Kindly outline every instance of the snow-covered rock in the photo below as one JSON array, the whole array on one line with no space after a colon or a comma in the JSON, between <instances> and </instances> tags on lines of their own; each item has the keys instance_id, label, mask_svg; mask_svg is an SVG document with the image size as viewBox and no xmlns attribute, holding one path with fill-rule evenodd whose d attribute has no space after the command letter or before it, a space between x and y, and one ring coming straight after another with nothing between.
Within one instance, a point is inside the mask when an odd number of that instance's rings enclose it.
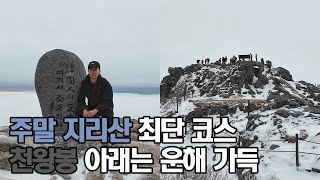
<instances>
[{"instance_id":1,"label":"snow-covered rock","mask_svg":"<svg viewBox=\"0 0 320 180\"><path fill-rule=\"evenodd\" d=\"M313 84L302 81L293 81L293 77L289 71L283 68L272 68L272 64L270 60L265 64L253 61L242 61L235 64L225 64L212 63L208 65L202 65L198 64L185 67L185 70L176 84L171 84L169 93L165 97L161 96L161 112L162 116L182 116L188 119L200 115L213 118L215 125L220 123L219 116L228 116L230 120L230 124L238 129L241 144L246 147L258 147L260 160L259 169L259 173L255 175L257 179L319 179L318 169L320 169L319 165L320 133L320 106L319 101L320 93L320 89ZM212 165L217 163L221 160L212 151L213 147L220 146L217 144L204 143L208 149L208 164ZM295 142L295 134L298 134L300 166L296 168L295 155L295 143L288 142ZM240 171L236 174L228 174L228 179L245 179L248 175L248 171ZM184 93L184 86L191 87L195 90L193 96L190 92ZM190 142L191 133L185 136L185 142ZM229 146L234 146L234 144L224 144L224 147ZM167 84L163 80L161 86ZM276 151L294 151L292 152L278 152ZM197 146L197 144L192 143L191 146ZM178 101L178 112L176 112L177 106ZM186 143L183 145L190 145L190 143ZM248 100L251 101L248 107ZM248 109L250 113L248 117ZM164 77L167 79L171 77Z\"/></svg>"}]
</instances>

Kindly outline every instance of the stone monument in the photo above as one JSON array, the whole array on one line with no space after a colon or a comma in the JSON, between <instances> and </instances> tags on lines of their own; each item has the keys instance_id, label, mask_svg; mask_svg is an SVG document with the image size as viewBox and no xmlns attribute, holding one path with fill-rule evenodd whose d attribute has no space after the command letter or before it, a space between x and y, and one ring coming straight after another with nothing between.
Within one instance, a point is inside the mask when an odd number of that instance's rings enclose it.
<instances>
[{"instance_id":1,"label":"stone monument","mask_svg":"<svg viewBox=\"0 0 320 180\"><path fill-rule=\"evenodd\" d=\"M40 104L42 112L43 117L55 117L57 124L55 131L56 136L65 134L68 127L63 121L63 117L75 117L75 110L77 106L77 99L81 83L81 81L85 78L86 74L85 68L83 63L78 56L71 52L60 49L55 49L44 54L40 59L37 65L35 76L35 87L36 91Z\"/></svg>"}]
</instances>

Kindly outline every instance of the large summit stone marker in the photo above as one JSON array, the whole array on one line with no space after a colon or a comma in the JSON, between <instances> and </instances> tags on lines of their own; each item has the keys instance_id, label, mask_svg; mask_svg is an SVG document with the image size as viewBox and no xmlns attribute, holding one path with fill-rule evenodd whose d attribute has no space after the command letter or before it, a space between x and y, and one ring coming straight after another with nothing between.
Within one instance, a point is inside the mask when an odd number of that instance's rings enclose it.
<instances>
[{"instance_id":1,"label":"large summit stone marker","mask_svg":"<svg viewBox=\"0 0 320 180\"><path fill-rule=\"evenodd\" d=\"M57 121L57 125L55 129L56 135L60 135L64 134L67 130L68 126L63 122L63 117L75 117L75 110L77 106L77 99L81 83L81 81L85 78L86 74L85 68L82 62L78 56L71 52L59 49L55 49L44 54L40 59L37 65L35 76L35 87L36 91L40 104L42 112L43 117L54 117Z\"/></svg>"}]
</instances>

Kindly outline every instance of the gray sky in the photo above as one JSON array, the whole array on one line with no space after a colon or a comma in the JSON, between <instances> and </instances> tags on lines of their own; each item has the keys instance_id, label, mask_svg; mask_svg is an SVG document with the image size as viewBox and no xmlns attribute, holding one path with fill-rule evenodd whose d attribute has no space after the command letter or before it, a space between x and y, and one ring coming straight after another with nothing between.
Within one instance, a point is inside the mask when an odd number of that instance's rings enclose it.
<instances>
[{"instance_id":1,"label":"gray sky","mask_svg":"<svg viewBox=\"0 0 320 180\"><path fill-rule=\"evenodd\" d=\"M314 0L305 1L291 0L272 1L236 0L217 1L207 0L196 1L192 0L177 0L173 1L165 0L162 4L160 47L160 55L161 59L160 68L160 78L166 75L168 66L185 66L196 62L196 59L203 59L208 57L212 60L216 60L223 56L229 56L240 54L258 53L258 58L262 57L266 60L270 59L275 67L282 66L289 70L293 76L294 80L303 80L313 83L320 83L319 77L320 73L319 68L320 63L319 59L320 45L320 1Z\"/></svg>"},{"instance_id":2,"label":"gray sky","mask_svg":"<svg viewBox=\"0 0 320 180\"><path fill-rule=\"evenodd\" d=\"M0 21L1 25L0 36L0 63L1 67L0 76L0 84L3 85L9 82L16 84L28 84L33 85L37 62L44 53L53 49L64 49L77 54L84 63L86 67L91 60L99 60L102 70L102 75L108 79L112 85L121 86L159 86L159 47L160 17L160 5L158 2L146 0L118 0L98 1L76 0L69 1L59 0L52 1L34 0L22 1L12 0L8 1L0 0Z\"/></svg>"},{"instance_id":3,"label":"gray sky","mask_svg":"<svg viewBox=\"0 0 320 180\"><path fill-rule=\"evenodd\" d=\"M81 58L86 66L90 60L98 60L102 66L102 73L113 85L146 86L158 86L159 82L166 73L169 66L184 66L194 63L197 58L202 59L209 57L212 61L222 56L230 56L238 54L258 53L259 58L270 59L275 66L282 66L290 70L295 80L304 80L314 83L320 83L317 77L319 64L318 57L320 37L320 13L318 9L320 2L312 0L306 2L289 0L266 2L247 0L238 1L234 0L221 1L203 0L199 1L189 0L161 1L139 0L111 0L89 1L81 0L65 1L61 0L45 2L41 0L18 1L14 0L8 1L0 0L0 21L1 25L0 38L0 64L3 68L0 72L0 85L10 82L17 84L33 84L36 65L40 57L47 51L58 48L73 52ZM15 67L14 75L9 67Z\"/></svg>"}]
</instances>

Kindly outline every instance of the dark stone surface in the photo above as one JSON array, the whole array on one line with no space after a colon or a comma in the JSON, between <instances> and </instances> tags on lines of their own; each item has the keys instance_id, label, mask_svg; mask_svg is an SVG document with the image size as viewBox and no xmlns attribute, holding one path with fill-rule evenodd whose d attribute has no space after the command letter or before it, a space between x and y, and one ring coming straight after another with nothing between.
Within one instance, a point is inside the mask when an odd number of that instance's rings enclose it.
<instances>
[{"instance_id":1,"label":"dark stone surface","mask_svg":"<svg viewBox=\"0 0 320 180\"><path fill-rule=\"evenodd\" d=\"M296 89L299 90L303 89L302 88L302 86L298 83L294 84L296 85Z\"/></svg>"},{"instance_id":2,"label":"dark stone surface","mask_svg":"<svg viewBox=\"0 0 320 180\"><path fill-rule=\"evenodd\" d=\"M268 95L267 100L267 101L271 101L272 99L276 99L280 97L279 92L272 92Z\"/></svg>"},{"instance_id":3,"label":"dark stone surface","mask_svg":"<svg viewBox=\"0 0 320 180\"><path fill-rule=\"evenodd\" d=\"M320 102L320 94L318 94L314 96L316 97L312 98L316 101Z\"/></svg>"},{"instance_id":4,"label":"dark stone surface","mask_svg":"<svg viewBox=\"0 0 320 180\"><path fill-rule=\"evenodd\" d=\"M274 102L275 102L276 108L280 108L288 104L289 104L289 100L282 96L278 96L280 97L276 98Z\"/></svg>"},{"instance_id":5,"label":"dark stone surface","mask_svg":"<svg viewBox=\"0 0 320 180\"><path fill-rule=\"evenodd\" d=\"M262 75L257 79L263 83L263 85L267 85L269 82L268 78L264 75Z\"/></svg>"},{"instance_id":6,"label":"dark stone surface","mask_svg":"<svg viewBox=\"0 0 320 180\"><path fill-rule=\"evenodd\" d=\"M4 133L5 134L9 133L9 126L1 126L0 129L0 133Z\"/></svg>"},{"instance_id":7,"label":"dark stone surface","mask_svg":"<svg viewBox=\"0 0 320 180\"><path fill-rule=\"evenodd\" d=\"M314 168L312 168L312 171L318 173L320 173L320 169Z\"/></svg>"},{"instance_id":8,"label":"dark stone surface","mask_svg":"<svg viewBox=\"0 0 320 180\"><path fill-rule=\"evenodd\" d=\"M273 125L275 126L282 123L282 120L279 118L277 118L273 120Z\"/></svg>"},{"instance_id":9,"label":"dark stone surface","mask_svg":"<svg viewBox=\"0 0 320 180\"><path fill-rule=\"evenodd\" d=\"M169 98L169 94L174 86L175 86L177 82L180 78L183 75L184 71L181 67L172 67L168 68L168 73L171 74L166 76L162 79L160 87L160 96L161 102L167 98Z\"/></svg>"},{"instance_id":10,"label":"dark stone surface","mask_svg":"<svg viewBox=\"0 0 320 180\"><path fill-rule=\"evenodd\" d=\"M185 71L180 67L169 67L168 69L168 73L172 76L180 77L183 73Z\"/></svg>"},{"instance_id":11,"label":"dark stone surface","mask_svg":"<svg viewBox=\"0 0 320 180\"><path fill-rule=\"evenodd\" d=\"M77 105L77 98L82 80L86 77L86 71L83 63L78 56L71 52L59 49L55 49L44 54L40 59L37 65L35 76L35 87L40 104L42 112L43 117L54 116L57 121L56 131L56 135L62 133L66 132L67 127L63 122L63 118L68 116L73 117L75 116L74 112Z\"/></svg>"},{"instance_id":12,"label":"dark stone surface","mask_svg":"<svg viewBox=\"0 0 320 180\"><path fill-rule=\"evenodd\" d=\"M319 93L320 93L320 89L314 85L310 83L303 81L299 81L299 83L307 87L304 87L302 88L304 92L309 92L310 94Z\"/></svg>"},{"instance_id":13,"label":"dark stone surface","mask_svg":"<svg viewBox=\"0 0 320 180\"><path fill-rule=\"evenodd\" d=\"M256 93L251 89L247 92L251 95L255 95Z\"/></svg>"},{"instance_id":14,"label":"dark stone surface","mask_svg":"<svg viewBox=\"0 0 320 180\"><path fill-rule=\"evenodd\" d=\"M186 115L186 120L189 121L193 120L192 119L192 118L197 117L202 117L204 114L202 110L203 109L198 108L193 111L189 112L187 116Z\"/></svg>"},{"instance_id":15,"label":"dark stone surface","mask_svg":"<svg viewBox=\"0 0 320 180\"><path fill-rule=\"evenodd\" d=\"M249 109L248 106L245 106L244 108L244 112L248 112L248 109L251 113L252 112L256 110L260 109L256 104L252 103L250 103Z\"/></svg>"},{"instance_id":16,"label":"dark stone surface","mask_svg":"<svg viewBox=\"0 0 320 180\"><path fill-rule=\"evenodd\" d=\"M306 108L308 111L314 114L320 114L320 106L316 106L314 107L310 107Z\"/></svg>"},{"instance_id":17,"label":"dark stone surface","mask_svg":"<svg viewBox=\"0 0 320 180\"><path fill-rule=\"evenodd\" d=\"M4 135L0 135L0 151L5 152L9 152L10 149L15 147L18 146L24 146L24 144L18 144L16 138L12 137L9 137Z\"/></svg>"},{"instance_id":18,"label":"dark stone surface","mask_svg":"<svg viewBox=\"0 0 320 180\"><path fill-rule=\"evenodd\" d=\"M201 69L202 66L199 64L193 64L189 66L186 66L183 70L185 74L189 74L197 71Z\"/></svg>"},{"instance_id":19,"label":"dark stone surface","mask_svg":"<svg viewBox=\"0 0 320 180\"><path fill-rule=\"evenodd\" d=\"M279 68L276 68L276 73L273 75L278 76L288 81L293 81L292 76L289 71L281 67L277 67Z\"/></svg>"},{"instance_id":20,"label":"dark stone surface","mask_svg":"<svg viewBox=\"0 0 320 180\"><path fill-rule=\"evenodd\" d=\"M253 120L257 120L262 116L260 114L251 114L248 118L249 121Z\"/></svg>"},{"instance_id":21,"label":"dark stone surface","mask_svg":"<svg viewBox=\"0 0 320 180\"><path fill-rule=\"evenodd\" d=\"M257 124L255 124L254 120L250 120L247 122L246 129L248 131L253 131L257 126Z\"/></svg>"},{"instance_id":22,"label":"dark stone surface","mask_svg":"<svg viewBox=\"0 0 320 180\"><path fill-rule=\"evenodd\" d=\"M281 109L277 111L274 113L280 116L286 118L290 116L288 115L290 115L288 111L283 109Z\"/></svg>"},{"instance_id":23,"label":"dark stone surface","mask_svg":"<svg viewBox=\"0 0 320 180\"><path fill-rule=\"evenodd\" d=\"M304 113L297 111L293 111L295 112L291 112L290 115L296 118L304 115Z\"/></svg>"},{"instance_id":24,"label":"dark stone surface","mask_svg":"<svg viewBox=\"0 0 320 180\"><path fill-rule=\"evenodd\" d=\"M255 82L254 87L257 88L261 88L262 89L264 85L259 79Z\"/></svg>"},{"instance_id":25,"label":"dark stone surface","mask_svg":"<svg viewBox=\"0 0 320 180\"><path fill-rule=\"evenodd\" d=\"M245 81L245 84L249 84L252 85L253 77L254 75L258 77L260 77L262 73L263 67L263 66L260 62L252 61L242 61L239 63L239 67L238 70L243 72ZM255 66L257 66L258 72L254 73Z\"/></svg>"},{"instance_id":26,"label":"dark stone surface","mask_svg":"<svg viewBox=\"0 0 320 180\"><path fill-rule=\"evenodd\" d=\"M279 145L272 144L270 148L270 150L273 150L280 147Z\"/></svg>"},{"instance_id":27,"label":"dark stone surface","mask_svg":"<svg viewBox=\"0 0 320 180\"><path fill-rule=\"evenodd\" d=\"M289 101L289 103L288 104L290 108L296 108L301 106L298 102L294 101Z\"/></svg>"},{"instance_id":28,"label":"dark stone surface","mask_svg":"<svg viewBox=\"0 0 320 180\"><path fill-rule=\"evenodd\" d=\"M251 90L251 87L247 84L245 84L244 88L249 89L247 90Z\"/></svg>"},{"instance_id":29,"label":"dark stone surface","mask_svg":"<svg viewBox=\"0 0 320 180\"><path fill-rule=\"evenodd\" d=\"M255 143L258 139L258 136L256 135L255 134L252 140L248 138L241 138L240 141L242 143L242 147L248 147Z\"/></svg>"}]
</instances>

